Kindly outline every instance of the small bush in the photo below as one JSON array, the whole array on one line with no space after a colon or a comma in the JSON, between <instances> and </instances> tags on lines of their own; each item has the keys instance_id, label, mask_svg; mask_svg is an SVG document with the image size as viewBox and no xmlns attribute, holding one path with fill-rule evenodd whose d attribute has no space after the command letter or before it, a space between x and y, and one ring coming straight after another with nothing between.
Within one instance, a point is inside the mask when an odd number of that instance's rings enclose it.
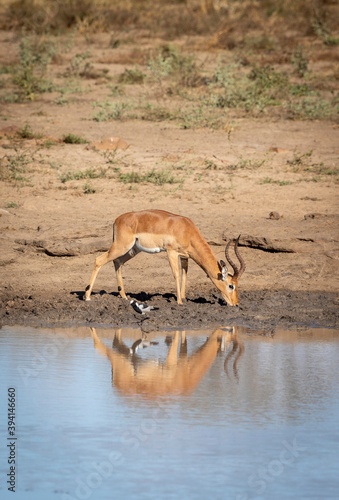
<instances>
[{"instance_id":1,"label":"small bush","mask_svg":"<svg viewBox=\"0 0 339 500\"><path fill-rule=\"evenodd\" d=\"M284 88L288 83L288 78L286 74L276 71L273 67L269 66L259 67L261 66L254 66L249 75L249 79L254 81L258 94L267 90L267 89L278 88Z\"/></svg>"},{"instance_id":2,"label":"small bush","mask_svg":"<svg viewBox=\"0 0 339 500\"><path fill-rule=\"evenodd\" d=\"M216 107L223 108L243 108L247 111L251 111L256 109L262 112L268 107L281 105L284 100L288 97L290 88L288 76L284 73L280 72L269 66L261 67L257 65L253 66L249 74L245 75L240 71L237 65L229 65L223 66L219 64L215 76L215 84L210 86L211 95L210 98L210 104Z\"/></svg>"},{"instance_id":3,"label":"small bush","mask_svg":"<svg viewBox=\"0 0 339 500\"><path fill-rule=\"evenodd\" d=\"M127 69L120 75L119 79L119 83L130 84L142 84L144 81L146 75L143 73L137 68L133 69Z\"/></svg>"},{"instance_id":4,"label":"small bush","mask_svg":"<svg viewBox=\"0 0 339 500\"><path fill-rule=\"evenodd\" d=\"M308 67L308 59L302 46L298 45L291 58L291 63L295 66L295 70L298 75L302 78L304 77L307 71Z\"/></svg>"},{"instance_id":5,"label":"small bush","mask_svg":"<svg viewBox=\"0 0 339 500\"><path fill-rule=\"evenodd\" d=\"M83 186L83 190L84 194L94 194L96 192L95 188L92 187L91 184L87 183Z\"/></svg>"},{"instance_id":6,"label":"small bush","mask_svg":"<svg viewBox=\"0 0 339 500\"><path fill-rule=\"evenodd\" d=\"M9 201L11 202L7 202L5 206L5 208L14 208L14 209L19 207L20 205L17 203L13 201Z\"/></svg>"},{"instance_id":7,"label":"small bush","mask_svg":"<svg viewBox=\"0 0 339 500\"><path fill-rule=\"evenodd\" d=\"M303 154L302 154L295 152L292 160L288 160L287 163L292 166L295 167L305 167L305 160L307 160L311 158L313 151L314 150L311 150L307 152Z\"/></svg>"},{"instance_id":8,"label":"small bush","mask_svg":"<svg viewBox=\"0 0 339 500\"><path fill-rule=\"evenodd\" d=\"M315 119L332 119L338 122L339 110L339 98L335 97L330 100L325 99L316 95L317 96L310 96L302 97L295 102L291 101L287 104L287 108L291 113L294 118Z\"/></svg>"},{"instance_id":9,"label":"small bush","mask_svg":"<svg viewBox=\"0 0 339 500\"><path fill-rule=\"evenodd\" d=\"M69 66L66 70L64 76L70 78L75 77L79 77L81 72L85 69L86 61L90 56L89 50L85 52L76 54L72 59Z\"/></svg>"},{"instance_id":10,"label":"small bush","mask_svg":"<svg viewBox=\"0 0 339 500\"><path fill-rule=\"evenodd\" d=\"M88 50L85 52L79 53L74 56L64 74L65 77L70 78L82 78L86 79L109 78L108 76L109 70L106 68L101 68L99 69L95 68L93 64L87 60L90 56L90 52Z\"/></svg>"},{"instance_id":11,"label":"small bush","mask_svg":"<svg viewBox=\"0 0 339 500\"><path fill-rule=\"evenodd\" d=\"M105 169L101 168L98 172L95 168L91 167L83 171L79 171L73 172L69 171L60 175L59 179L63 183L74 180L93 179L98 178L102 178L106 176L107 169Z\"/></svg>"},{"instance_id":12,"label":"small bush","mask_svg":"<svg viewBox=\"0 0 339 500\"><path fill-rule=\"evenodd\" d=\"M174 115L169 111L165 108L160 106L156 106L148 102L143 108L142 110L141 117L143 120L159 122L159 121L170 120L174 119Z\"/></svg>"},{"instance_id":13,"label":"small bush","mask_svg":"<svg viewBox=\"0 0 339 500\"><path fill-rule=\"evenodd\" d=\"M13 82L19 87L19 96L23 98L34 99L35 94L52 91L54 87L53 83L46 78L48 66L54 53L54 47L52 43L41 38L24 36L21 41L20 46L20 65L13 69Z\"/></svg>"},{"instance_id":14,"label":"small bush","mask_svg":"<svg viewBox=\"0 0 339 500\"><path fill-rule=\"evenodd\" d=\"M33 160L25 154L15 154L17 155L9 156L5 157L0 160L0 180L4 181L8 181L17 184L25 185L29 183L29 179L24 175L28 170L28 166L31 162Z\"/></svg>"},{"instance_id":15,"label":"small bush","mask_svg":"<svg viewBox=\"0 0 339 500\"><path fill-rule=\"evenodd\" d=\"M71 133L68 134L63 136L61 141L67 144L84 144L88 142L87 140L79 136L78 136Z\"/></svg>"},{"instance_id":16,"label":"small bush","mask_svg":"<svg viewBox=\"0 0 339 500\"><path fill-rule=\"evenodd\" d=\"M101 108L97 113L92 116L93 120L100 122L104 121L117 120L121 120L124 112L128 107L127 103L118 102L114 102L106 101L101 103L97 101L92 106Z\"/></svg>"},{"instance_id":17,"label":"small bush","mask_svg":"<svg viewBox=\"0 0 339 500\"><path fill-rule=\"evenodd\" d=\"M291 181L287 181L273 180L273 179L269 177L265 177L260 183L261 184L274 184L280 186L285 186L293 184Z\"/></svg>"},{"instance_id":18,"label":"small bush","mask_svg":"<svg viewBox=\"0 0 339 500\"><path fill-rule=\"evenodd\" d=\"M134 171L127 173L119 173L119 180L124 183L149 183L154 184L159 186L163 185L167 183L169 184L180 183L180 180L175 178L169 171L165 170L155 171L157 170L153 169L145 174L140 174Z\"/></svg>"},{"instance_id":19,"label":"small bush","mask_svg":"<svg viewBox=\"0 0 339 500\"><path fill-rule=\"evenodd\" d=\"M179 48L178 48L169 44L162 47L155 56L151 55L148 63L148 67L154 79L161 81L161 79L172 74L179 74L182 85L190 86L188 82L195 81L200 78L196 64L193 57L191 56L184 55Z\"/></svg>"},{"instance_id":20,"label":"small bush","mask_svg":"<svg viewBox=\"0 0 339 500\"><path fill-rule=\"evenodd\" d=\"M20 138L25 139L40 139L42 136L42 134L38 133L34 133L31 127L27 122L25 126L25 127L17 132Z\"/></svg>"},{"instance_id":21,"label":"small bush","mask_svg":"<svg viewBox=\"0 0 339 500\"><path fill-rule=\"evenodd\" d=\"M329 46L334 45L339 45L339 38L336 38L331 35L331 31L326 21L319 11L315 10L315 16L312 25L314 32L323 42L324 44Z\"/></svg>"}]
</instances>

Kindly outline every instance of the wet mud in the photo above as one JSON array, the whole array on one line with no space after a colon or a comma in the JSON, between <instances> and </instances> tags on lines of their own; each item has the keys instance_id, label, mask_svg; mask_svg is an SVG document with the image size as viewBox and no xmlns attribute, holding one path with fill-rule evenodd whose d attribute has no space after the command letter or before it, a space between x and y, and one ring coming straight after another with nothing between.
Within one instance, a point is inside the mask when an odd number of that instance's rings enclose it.
<instances>
[{"instance_id":1,"label":"wet mud","mask_svg":"<svg viewBox=\"0 0 339 500\"><path fill-rule=\"evenodd\" d=\"M325 292L316 292L278 290L242 291L240 298L240 307L228 307L220 298L207 288L196 293L191 292L183 306L177 305L174 294L148 294L144 292L128 295L132 299L159 308L142 314L135 311L129 302L119 297L117 293L108 293L104 290L94 293L90 302L83 301L83 291L73 291L69 293L53 295L47 293L42 296L36 295L22 296L8 292L3 294L1 302L0 321L2 325L61 326L88 325L139 326L145 331L170 328L201 328L219 326L244 326L269 333L279 329L326 327L331 328L339 328L337 294Z\"/></svg>"}]
</instances>

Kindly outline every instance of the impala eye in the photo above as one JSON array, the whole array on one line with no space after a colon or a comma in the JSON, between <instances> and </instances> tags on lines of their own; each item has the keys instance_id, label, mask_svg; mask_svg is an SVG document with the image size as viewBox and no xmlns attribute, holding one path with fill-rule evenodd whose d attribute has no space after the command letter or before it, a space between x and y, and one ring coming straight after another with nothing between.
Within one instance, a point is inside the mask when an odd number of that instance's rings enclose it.
<instances>
[{"instance_id":1,"label":"impala eye","mask_svg":"<svg viewBox=\"0 0 339 500\"><path fill-rule=\"evenodd\" d=\"M228 287L230 290L234 290L235 288L235 286L233 284L229 284Z\"/></svg>"}]
</instances>

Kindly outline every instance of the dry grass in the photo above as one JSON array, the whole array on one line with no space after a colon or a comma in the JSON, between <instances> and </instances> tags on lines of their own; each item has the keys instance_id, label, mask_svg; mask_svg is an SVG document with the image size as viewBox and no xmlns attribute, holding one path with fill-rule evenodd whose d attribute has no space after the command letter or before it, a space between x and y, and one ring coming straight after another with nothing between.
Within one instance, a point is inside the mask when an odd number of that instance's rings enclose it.
<instances>
[{"instance_id":1,"label":"dry grass","mask_svg":"<svg viewBox=\"0 0 339 500\"><path fill-rule=\"evenodd\" d=\"M1 7L0 26L23 31L18 50L20 58L1 68L0 86L3 101L35 100L43 93L60 92L53 102L60 105L68 104L72 98L65 95L86 89L86 80L92 80L99 85L107 85L111 92L91 104L97 107L95 120L102 121L130 118L158 121L173 120L184 128L200 127L223 128L235 116L267 114L284 118L335 119L338 108L338 68L331 63L337 61L338 28L336 23L338 4L331 0L235 0L228 2L221 0L135 0L130 2L101 0L7 0ZM80 49L73 44L76 37L82 40Z\"/></svg>"},{"instance_id":2,"label":"dry grass","mask_svg":"<svg viewBox=\"0 0 339 500\"><path fill-rule=\"evenodd\" d=\"M338 8L336 0L266 0L262 1L248 0L233 0L232 2L220 0L133 0L129 2L117 0L114 3L108 0L8 0L2 3L2 26L12 29L24 28L38 33L50 31L60 32L76 26L81 29L96 32L115 29L136 27L140 29L150 30L151 34L158 36L162 34L167 40L183 35L213 34L211 45L223 48L233 48L240 45L253 44L259 49L272 48L281 34L294 30L303 36L312 34L317 36L330 45L336 37L333 33L337 30Z\"/></svg>"}]
</instances>

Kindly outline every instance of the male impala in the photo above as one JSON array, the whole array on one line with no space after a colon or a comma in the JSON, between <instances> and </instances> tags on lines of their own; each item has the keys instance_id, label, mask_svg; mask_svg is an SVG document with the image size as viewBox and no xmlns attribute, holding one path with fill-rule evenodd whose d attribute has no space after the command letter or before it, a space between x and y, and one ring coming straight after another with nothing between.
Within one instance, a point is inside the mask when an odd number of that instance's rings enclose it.
<instances>
[{"instance_id":1,"label":"male impala","mask_svg":"<svg viewBox=\"0 0 339 500\"><path fill-rule=\"evenodd\" d=\"M127 300L123 284L121 269L122 265L142 251L152 254L167 250L169 261L176 283L178 305L185 298L186 280L188 265L188 258L192 258L206 273L221 293L225 301L232 306L238 306L238 296L237 291L238 281L245 269L245 264L238 250L239 236L235 243L235 253L240 263L240 269L233 263L229 255L230 240L225 249L226 259L233 269L233 275L229 274L225 261L218 262L211 249L195 225L189 218L159 210L143 210L145 211L125 213L116 219L113 226L113 244L107 252L96 258L93 272L89 284L86 289L85 300L89 300L97 274L102 266L110 261L114 262L120 295Z\"/></svg>"}]
</instances>

